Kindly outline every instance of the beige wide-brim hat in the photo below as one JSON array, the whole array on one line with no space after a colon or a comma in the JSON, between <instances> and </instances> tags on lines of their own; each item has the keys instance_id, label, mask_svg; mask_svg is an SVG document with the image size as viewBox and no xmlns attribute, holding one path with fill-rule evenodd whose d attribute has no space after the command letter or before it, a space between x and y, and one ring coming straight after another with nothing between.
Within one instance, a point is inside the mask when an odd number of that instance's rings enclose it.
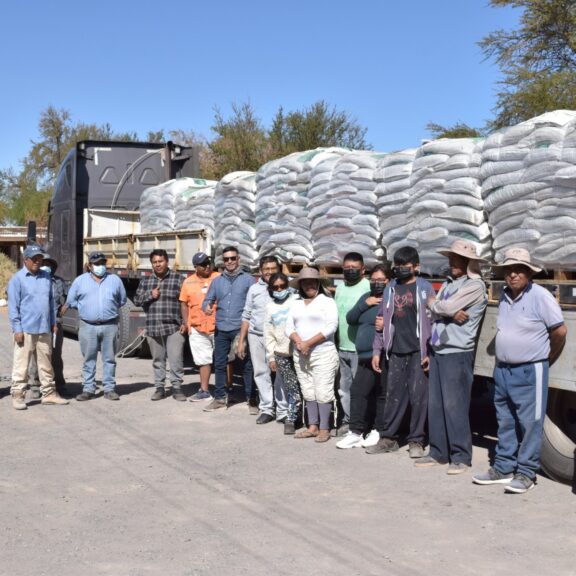
<instances>
[{"instance_id":1,"label":"beige wide-brim hat","mask_svg":"<svg viewBox=\"0 0 576 576\"><path fill-rule=\"evenodd\" d=\"M298 289L301 281L303 280L310 279L318 280L323 286L326 286L328 279L324 276L320 275L319 271L317 269L309 267L303 267L300 271L297 277L290 281L290 286L293 288Z\"/></svg>"},{"instance_id":2,"label":"beige wide-brim hat","mask_svg":"<svg viewBox=\"0 0 576 576\"><path fill-rule=\"evenodd\" d=\"M448 257L451 253L456 254L472 260L482 261L486 261L477 255L477 250L475 245L473 242L459 239L455 240L449 249L439 250L438 249L438 253L444 256Z\"/></svg>"},{"instance_id":3,"label":"beige wide-brim hat","mask_svg":"<svg viewBox=\"0 0 576 576\"><path fill-rule=\"evenodd\" d=\"M495 264L491 264L492 268L502 268L514 265L523 265L530 269L536 273L541 272L542 268L532 263L529 251L523 248L511 248L504 253L504 259L501 263Z\"/></svg>"}]
</instances>

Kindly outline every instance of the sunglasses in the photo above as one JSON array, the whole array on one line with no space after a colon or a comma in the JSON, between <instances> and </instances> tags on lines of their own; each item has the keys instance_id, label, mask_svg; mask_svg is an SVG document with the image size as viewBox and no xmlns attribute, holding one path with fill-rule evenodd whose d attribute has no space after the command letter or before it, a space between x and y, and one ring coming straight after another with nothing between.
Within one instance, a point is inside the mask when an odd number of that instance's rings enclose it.
<instances>
[{"instance_id":1,"label":"sunglasses","mask_svg":"<svg viewBox=\"0 0 576 576\"><path fill-rule=\"evenodd\" d=\"M289 286L286 284L279 284L281 285L275 284L277 285L272 285L272 288L275 290L282 290L287 288Z\"/></svg>"},{"instance_id":2,"label":"sunglasses","mask_svg":"<svg viewBox=\"0 0 576 576\"><path fill-rule=\"evenodd\" d=\"M233 256L235 257L223 257L223 261L226 262L233 262L237 260L237 256Z\"/></svg>"}]
</instances>

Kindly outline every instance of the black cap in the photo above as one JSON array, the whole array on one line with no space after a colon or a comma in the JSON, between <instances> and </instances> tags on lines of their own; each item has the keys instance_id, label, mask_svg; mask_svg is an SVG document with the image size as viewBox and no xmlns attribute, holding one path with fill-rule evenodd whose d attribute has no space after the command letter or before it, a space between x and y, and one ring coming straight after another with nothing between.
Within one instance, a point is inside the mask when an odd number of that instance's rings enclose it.
<instances>
[{"instance_id":1,"label":"black cap","mask_svg":"<svg viewBox=\"0 0 576 576\"><path fill-rule=\"evenodd\" d=\"M210 261L210 257L206 254L203 252L199 252L194 255L192 259L192 263L194 266L201 265L208 263Z\"/></svg>"},{"instance_id":2,"label":"black cap","mask_svg":"<svg viewBox=\"0 0 576 576\"><path fill-rule=\"evenodd\" d=\"M100 251L94 251L89 254L89 262L92 263L102 260L107 261L107 259L104 253Z\"/></svg>"}]
</instances>

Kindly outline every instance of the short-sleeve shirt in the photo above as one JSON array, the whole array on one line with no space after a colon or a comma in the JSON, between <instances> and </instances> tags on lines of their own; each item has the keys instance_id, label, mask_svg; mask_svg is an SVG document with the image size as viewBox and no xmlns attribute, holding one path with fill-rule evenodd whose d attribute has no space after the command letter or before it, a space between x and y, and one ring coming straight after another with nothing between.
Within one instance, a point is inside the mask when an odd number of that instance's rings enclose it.
<instances>
[{"instance_id":1,"label":"short-sleeve shirt","mask_svg":"<svg viewBox=\"0 0 576 576\"><path fill-rule=\"evenodd\" d=\"M391 352L395 354L406 354L415 352L420 350L420 345L417 333L417 284L415 282L410 284L397 284L394 289L394 311L392 321L394 328L394 333Z\"/></svg>"},{"instance_id":2,"label":"short-sleeve shirt","mask_svg":"<svg viewBox=\"0 0 576 576\"><path fill-rule=\"evenodd\" d=\"M202 310L202 305L212 281L220 275L218 272L212 272L208 278L201 278L195 274L188 277L183 283L179 298L181 302L185 302L188 306L188 324L196 330L204 334L213 334L215 331L215 313L208 315ZM216 305L212 310L216 311Z\"/></svg>"},{"instance_id":3,"label":"short-sleeve shirt","mask_svg":"<svg viewBox=\"0 0 576 576\"><path fill-rule=\"evenodd\" d=\"M496 357L498 361L510 364L520 364L540 361L548 359L550 352L549 330L564 324L561 308L548 290L536 284L530 282L524 291L513 301L507 288L503 290L500 300L498 312L496 340Z\"/></svg>"}]
</instances>

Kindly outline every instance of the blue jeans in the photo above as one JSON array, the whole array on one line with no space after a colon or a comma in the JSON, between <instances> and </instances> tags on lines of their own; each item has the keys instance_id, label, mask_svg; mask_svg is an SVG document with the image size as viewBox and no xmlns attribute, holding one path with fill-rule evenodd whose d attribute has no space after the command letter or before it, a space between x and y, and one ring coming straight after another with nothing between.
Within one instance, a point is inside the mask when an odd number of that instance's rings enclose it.
<instances>
[{"instance_id":1,"label":"blue jeans","mask_svg":"<svg viewBox=\"0 0 576 576\"><path fill-rule=\"evenodd\" d=\"M541 362L517 365L497 364L494 371L495 389L495 403L498 426L498 440L494 465L497 470L505 474L512 473L520 473L534 480L540 465L540 455L548 389L548 361Z\"/></svg>"},{"instance_id":2,"label":"blue jeans","mask_svg":"<svg viewBox=\"0 0 576 576\"><path fill-rule=\"evenodd\" d=\"M116 323L111 324L93 325L86 323L81 320L79 327L79 338L80 346L84 361L82 370L83 386L83 392L95 393L96 389L96 363L99 350L101 353L103 372L102 381L104 392L109 392L114 391L116 384L115 377L118 327Z\"/></svg>"},{"instance_id":3,"label":"blue jeans","mask_svg":"<svg viewBox=\"0 0 576 576\"><path fill-rule=\"evenodd\" d=\"M234 339L240 330L228 331L223 331L216 328L214 340L215 389L214 399L222 400L226 398L227 369L228 357L232 343ZM244 360L237 360L241 363L246 397L248 400L252 395L253 368L250 356L248 349Z\"/></svg>"}]
</instances>

